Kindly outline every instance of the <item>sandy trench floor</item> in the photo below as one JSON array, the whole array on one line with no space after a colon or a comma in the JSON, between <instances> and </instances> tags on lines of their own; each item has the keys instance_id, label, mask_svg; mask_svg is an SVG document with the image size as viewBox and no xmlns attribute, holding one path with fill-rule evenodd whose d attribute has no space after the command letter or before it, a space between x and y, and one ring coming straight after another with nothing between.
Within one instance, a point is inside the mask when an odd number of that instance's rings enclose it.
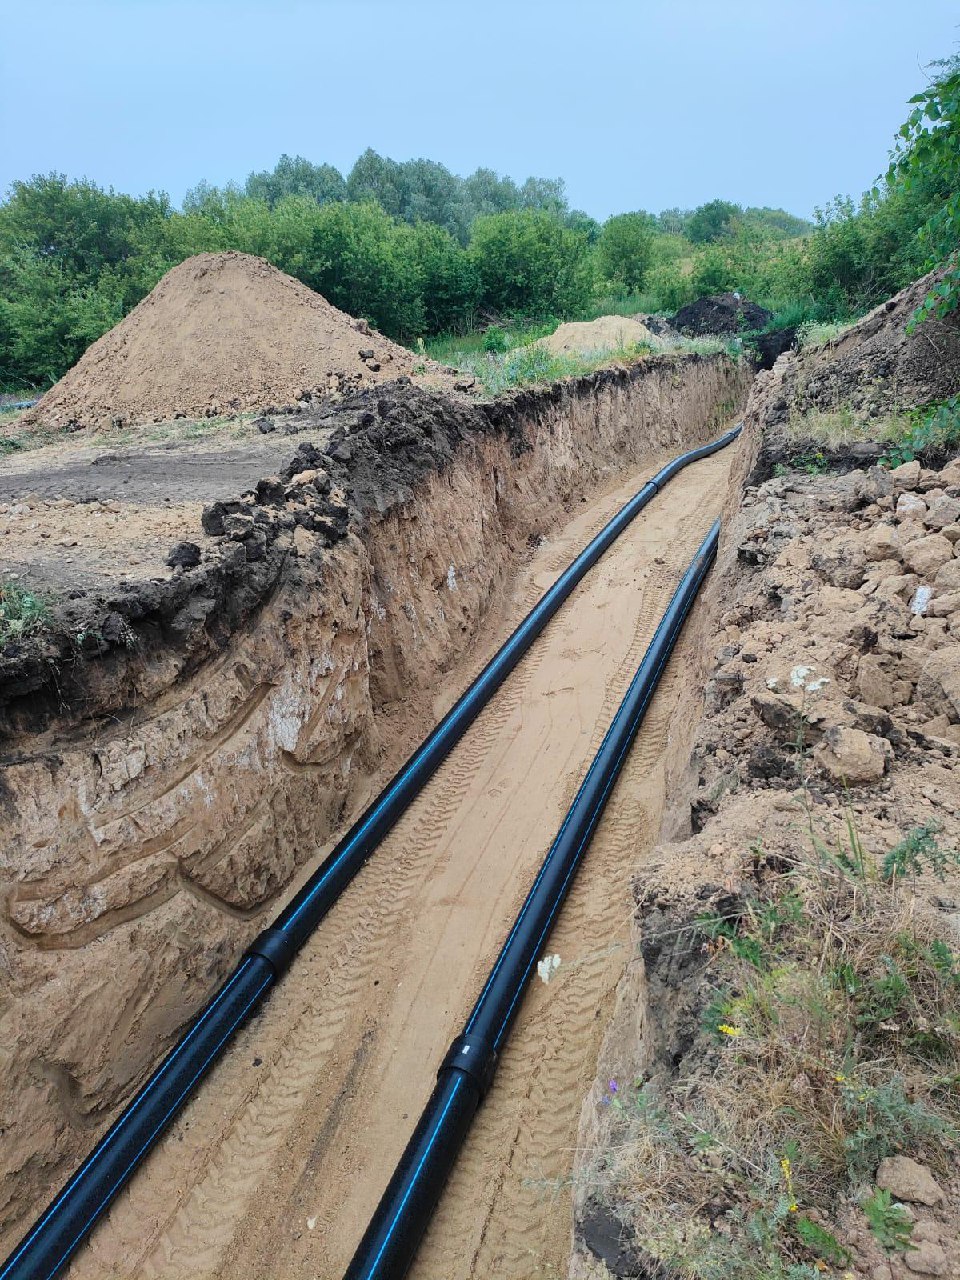
<instances>
[{"instance_id":1,"label":"sandy trench floor","mask_svg":"<svg viewBox=\"0 0 960 1280\"><path fill-rule=\"evenodd\" d=\"M689 467L649 506L590 573L309 942L264 1010L244 1031L74 1261L71 1280L107 1277L334 1279L341 1275L432 1087L436 1068L466 1015L682 573L721 506L738 445ZM548 946L563 962L548 987L536 981L528 992L491 1092L480 1112L412 1270L415 1280L531 1279L565 1276L572 1229L569 1186L581 1103L595 1072L596 1057L628 948L631 870L655 844L664 807L664 759L686 747L695 727L672 721L683 686L689 631L674 655ZM468 660L438 693L433 711L439 716L580 548L665 459L655 459L643 472L613 485L534 552Z\"/></svg>"}]
</instances>

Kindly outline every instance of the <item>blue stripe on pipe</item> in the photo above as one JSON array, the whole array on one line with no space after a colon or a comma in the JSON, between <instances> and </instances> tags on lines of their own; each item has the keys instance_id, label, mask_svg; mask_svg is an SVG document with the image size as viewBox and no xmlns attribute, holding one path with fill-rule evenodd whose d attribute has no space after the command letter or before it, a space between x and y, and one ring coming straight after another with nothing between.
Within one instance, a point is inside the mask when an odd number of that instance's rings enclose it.
<instances>
[{"instance_id":1,"label":"blue stripe on pipe","mask_svg":"<svg viewBox=\"0 0 960 1280\"><path fill-rule=\"evenodd\" d=\"M70 1192L74 1189L96 1161L107 1144L113 1142L138 1109L148 1098L148 1091L156 1079L172 1065L174 1059L186 1049L192 1039L240 977L250 962L246 960L235 972L213 1002L174 1050L143 1087L139 1096L123 1115L117 1125L108 1132L87 1159L76 1172L18 1248L8 1259L0 1273L0 1280L8 1273Z\"/></svg>"},{"instance_id":2,"label":"blue stripe on pipe","mask_svg":"<svg viewBox=\"0 0 960 1280\"><path fill-rule=\"evenodd\" d=\"M194 1084L217 1054L272 979L272 975L267 975L263 982L237 1016L194 1074L181 1091L180 1095L151 1133L143 1142L137 1153L129 1162L123 1173L118 1177L106 1196L106 1203L110 1202L117 1191L150 1148L155 1138L166 1125ZM52 1280L71 1255L83 1237L93 1226L103 1208L90 1217L59 1260L49 1272L46 1280Z\"/></svg>"},{"instance_id":3,"label":"blue stripe on pipe","mask_svg":"<svg viewBox=\"0 0 960 1280\"><path fill-rule=\"evenodd\" d=\"M368 1273L370 1277L374 1275L381 1259L397 1227L407 1202L415 1187L421 1172L435 1144L450 1108L463 1082L463 1076L458 1076L450 1096L439 1117L426 1149L421 1158L378 1252L372 1263Z\"/></svg>"}]
</instances>

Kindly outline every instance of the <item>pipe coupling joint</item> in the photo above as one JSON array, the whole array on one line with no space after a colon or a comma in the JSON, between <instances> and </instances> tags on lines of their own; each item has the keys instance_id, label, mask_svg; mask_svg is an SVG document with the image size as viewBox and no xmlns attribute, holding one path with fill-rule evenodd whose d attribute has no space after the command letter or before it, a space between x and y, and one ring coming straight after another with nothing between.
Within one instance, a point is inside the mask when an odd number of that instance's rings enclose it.
<instances>
[{"instance_id":1,"label":"pipe coupling joint","mask_svg":"<svg viewBox=\"0 0 960 1280\"><path fill-rule=\"evenodd\" d=\"M447 1070L456 1070L470 1077L475 1083L479 1090L481 1098L485 1097L492 1082L498 1059L497 1053L491 1044L479 1037L468 1034L464 1034L456 1038L451 1045L440 1069L438 1076Z\"/></svg>"},{"instance_id":2,"label":"pipe coupling joint","mask_svg":"<svg viewBox=\"0 0 960 1280\"><path fill-rule=\"evenodd\" d=\"M245 956L257 956L265 960L273 969L278 978L286 971L297 949L291 934L279 928L270 927L259 934L246 950Z\"/></svg>"}]
</instances>

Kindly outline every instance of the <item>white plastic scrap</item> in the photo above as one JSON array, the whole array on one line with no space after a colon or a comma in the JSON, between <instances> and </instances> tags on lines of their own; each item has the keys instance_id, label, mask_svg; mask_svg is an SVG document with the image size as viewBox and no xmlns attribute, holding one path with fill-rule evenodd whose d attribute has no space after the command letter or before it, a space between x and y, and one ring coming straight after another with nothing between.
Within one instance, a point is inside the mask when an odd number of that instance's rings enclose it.
<instances>
[{"instance_id":1,"label":"white plastic scrap","mask_svg":"<svg viewBox=\"0 0 960 1280\"><path fill-rule=\"evenodd\" d=\"M933 590L930 586L921 585L917 589L909 607L912 614L917 615L921 615L925 614L928 606L933 595Z\"/></svg>"},{"instance_id":2,"label":"white plastic scrap","mask_svg":"<svg viewBox=\"0 0 960 1280\"><path fill-rule=\"evenodd\" d=\"M538 962L537 967L538 975L544 984L548 984L552 976L560 966L561 962L561 957L557 954L546 956Z\"/></svg>"}]
</instances>

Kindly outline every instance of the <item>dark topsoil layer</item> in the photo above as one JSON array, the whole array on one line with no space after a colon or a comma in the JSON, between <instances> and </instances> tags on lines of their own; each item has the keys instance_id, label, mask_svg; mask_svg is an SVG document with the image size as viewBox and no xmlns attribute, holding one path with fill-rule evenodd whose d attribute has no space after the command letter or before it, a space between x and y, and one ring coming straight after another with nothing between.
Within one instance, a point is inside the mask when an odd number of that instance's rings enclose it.
<instances>
[{"instance_id":1,"label":"dark topsoil layer","mask_svg":"<svg viewBox=\"0 0 960 1280\"><path fill-rule=\"evenodd\" d=\"M293 536L298 525L318 536L314 545L327 548L410 498L423 478L449 464L461 442L476 433L505 433L517 454L527 448L522 425L528 415L575 392L649 376L649 362L636 367L603 369L567 385L519 391L488 403L477 403L399 381L361 392L338 405L298 414L297 429L315 438L301 443L267 441L197 459L152 453L144 467L139 452L108 455L81 467L67 466L47 476L41 468L0 481L0 494L9 498L28 492L92 500L111 495L121 501L156 500L169 491L181 501L204 501L202 546L188 541L173 547L167 561L174 576L105 583L102 588L75 588L53 606L47 628L0 647L0 735L42 731L58 716L129 715L136 698L132 667L143 668L151 656L172 650L186 656L185 674L223 647L271 596L298 553ZM697 363L703 356L664 357L665 362ZM91 660L98 660L93 682Z\"/></svg>"},{"instance_id":2,"label":"dark topsoil layer","mask_svg":"<svg viewBox=\"0 0 960 1280\"><path fill-rule=\"evenodd\" d=\"M735 336L742 332L762 329L772 320L772 313L752 302L733 293L724 293L701 298L683 307L672 317L671 325L682 333L692 336Z\"/></svg>"}]
</instances>

